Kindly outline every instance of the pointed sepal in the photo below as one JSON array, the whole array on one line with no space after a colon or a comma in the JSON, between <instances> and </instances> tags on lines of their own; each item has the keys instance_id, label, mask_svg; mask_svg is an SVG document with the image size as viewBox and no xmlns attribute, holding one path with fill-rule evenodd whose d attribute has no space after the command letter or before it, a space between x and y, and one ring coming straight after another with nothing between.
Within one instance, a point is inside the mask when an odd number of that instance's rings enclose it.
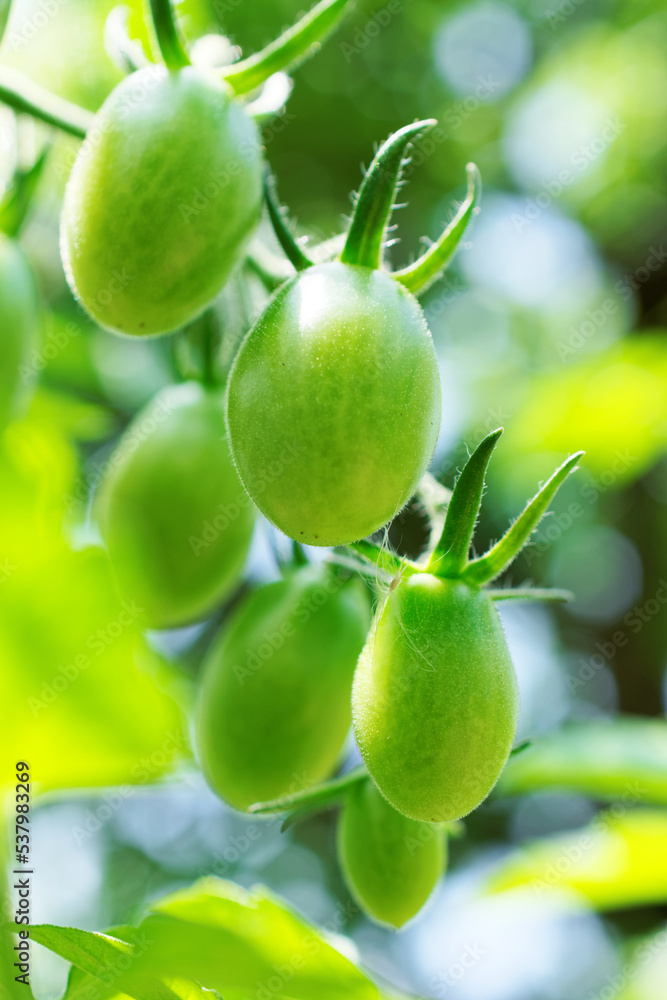
<instances>
[{"instance_id":1,"label":"pointed sepal","mask_svg":"<svg viewBox=\"0 0 667 1000\"><path fill-rule=\"evenodd\" d=\"M259 52L222 70L222 75L237 95L248 93L257 88L275 73L294 69L318 50L319 46L337 26L348 6L350 0L322 0L292 27Z\"/></svg>"},{"instance_id":2,"label":"pointed sepal","mask_svg":"<svg viewBox=\"0 0 667 1000\"><path fill-rule=\"evenodd\" d=\"M34 192L40 180L50 147L46 145L40 155L29 169L17 172L9 189L0 203L0 231L11 237L17 236L28 213Z\"/></svg>"},{"instance_id":3,"label":"pointed sepal","mask_svg":"<svg viewBox=\"0 0 667 1000\"><path fill-rule=\"evenodd\" d=\"M468 554L479 512L484 488L487 467L493 451L504 429L498 428L486 436L473 453L464 467L455 485L449 505L442 534L430 560L428 571L440 577L458 577L468 562Z\"/></svg>"},{"instance_id":4,"label":"pointed sepal","mask_svg":"<svg viewBox=\"0 0 667 1000\"><path fill-rule=\"evenodd\" d=\"M272 173L267 169L264 176L264 189L265 199L270 220L277 238L285 254L297 271L310 267L313 263L304 253L287 225L277 193L275 179Z\"/></svg>"},{"instance_id":5,"label":"pointed sepal","mask_svg":"<svg viewBox=\"0 0 667 1000\"><path fill-rule=\"evenodd\" d=\"M451 261L471 220L478 210L478 205L481 195L481 178L478 169L474 163L468 163L467 168L468 188L466 197L451 223L447 226L438 240L413 264L392 273L393 277L415 295L425 292Z\"/></svg>"},{"instance_id":6,"label":"pointed sepal","mask_svg":"<svg viewBox=\"0 0 667 1000\"><path fill-rule=\"evenodd\" d=\"M510 588L488 589L484 591L492 600L497 601L511 600L544 602L549 603L565 603L574 599L574 594L568 590L552 588L536 588L524 587L522 588Z\"/></svg>"},{"instance_id":7,"label":"pointed sepal","mask_svg":"<svg viewBox=\"0 0 667 1000\"><path fill-rule=\"evenodd\" d=\"M428 119L405 126L389 137L382 145L375 156L363 180L355 205L352 219L340 260L344 263L376 269L380 267L386 230L394 207L395 194L408 148L421 133L436 124L435 120Z\"/></svg>"},{"instance_id":8,"label":"pointed sepal","mask_svg":"<svg viewBox=\"0 0 667 1000\"><path fill-rule=\"evenodd\" d=\"M513 561L529 540L533 532L542 518L559 488L571 472L573 472L584 452L580 450L567 459L529 502L524 510L502 538L483 556L470 562L462 572L461 577L467 583L480 586L494 579Z\"/></svg>"}]
</instances>

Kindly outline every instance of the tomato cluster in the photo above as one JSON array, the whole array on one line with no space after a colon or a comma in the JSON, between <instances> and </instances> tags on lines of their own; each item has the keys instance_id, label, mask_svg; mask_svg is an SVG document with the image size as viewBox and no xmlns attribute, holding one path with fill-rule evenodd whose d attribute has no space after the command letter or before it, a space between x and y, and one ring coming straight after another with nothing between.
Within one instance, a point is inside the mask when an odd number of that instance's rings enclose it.
<instances>
[{"instance_id":1,"label":"tomato cluster","mask_svg":"<svg viewBox=\"0 0 667 1000\"><path fill-rule=\"evenodd\" d=\"M455 486L433 543L416 563L363 540L393 520L419 488L437 444L442 391L434 345L417 297L446 267L476 209L480 178L471 164L467 197L440 238L413 265L391 272L383 249L407 150L432 121L405 126L383 143L366 172L340 252L308 256L289 231L265 171L258 128L243 97L314 49L345 6L345 0L324 0L301 22L257 56L217 70L193 67L181 46L166 2L151 5L165 66L145 65L119 84L90 123L75 109L41 113L84 139L66 189L61 228L62 261L74 295L98 324L117 333L142 337L176 332L180 345L244 261L264 202L292 274L286 281L264 272L267 285L279 286L236 352L229 327L216 334L205 323L201 369L176 376L129 424L108 459L93 510L120 588L139 605L146 627L163 630L203 622L220 631L208 645L199 682L194 730L198 759L213 790L236 810L308 812L341 799L337 853L351 892L366 913L384 923L400 927L422 908L444 870L448 825L469 813L489 795L511 752L519 716L517 685L495 600L558 595L493 590L488 586L520 551L578 456L571 457L542 488L502 539L484 557L468 558L488 461L500 431L489 435L470 458ZM31 269L11 232L0 237L0 308L4 351L0 371L0 426L10 420L22 388L18 374L34 342L40 313ZM257 510L294 541L293 559L277 581L248 589L242 580ZM363 763L362 770L329 784L352 724ZM301 544L340 548L326 562L308 562Z\"/></svg>"}]
</instances>

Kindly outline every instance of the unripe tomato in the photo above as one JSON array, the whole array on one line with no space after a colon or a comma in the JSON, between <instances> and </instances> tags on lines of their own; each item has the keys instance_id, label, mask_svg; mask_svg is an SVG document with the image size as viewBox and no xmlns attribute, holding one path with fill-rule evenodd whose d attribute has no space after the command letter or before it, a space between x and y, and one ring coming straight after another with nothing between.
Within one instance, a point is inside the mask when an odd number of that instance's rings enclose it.
<instances>
[{"instance_id":1,"label":"unripe tomato","mask_svg":"<svg viewBox=\"0 0 667 1000\"><path fill-rule=\"evenodd\" d=\"M301 789L330 775L350 727L350 696L353 671L367 633L370 617L366 593L359 579L343 583L329 569L307 566L254 592L240 605L208 655L201 684L196 720L196 740L202 769L213 789L226 801L241 811L258 801L270 800Z\"/></svg>"},{"instance_id":2,"label":"unripe tomato","mask_svg":"<svg viewBox=\"0 0 667 1000\"><path fill-rule=\"evenodd\" d=\"M458 581L438 578L428 573L419 573L401 581L389 594L377 615L356 671L353 692L353 715L356 738L370 774L389 802L404 815L429 822L454 820L466 815L480 804L493 788L509 756L517 727L518 695L514 671L498 614L489 596Z\"/></svg>"},{"instance_id":3,"label":"unripe tomato","mask_svg":"<svg viewBox=\"0 0 667 1000\"><path fill-rule=\"evenodd\" d=\"M39 333L40 317L38 293L32 269L20 246L14 241L0 233L0 431L14 417L27 388L30 354L36 343Z\"/></svg>"},{"instance_id":4,"label":"unripe tomato","mask_svg":"<svg viewBox=\"0 0 667 1000\"><path fill-rule=\"evenodd\" d=\"M79 152L66 189L61 229L61 251L70 286L85 308L101 325L120 333L140 335L165 333L179 328L200 313L220 291L237 261L258 219L262 202L260 145L256 126L214 71L187 67L175 72L151 65L134 73L117 86L102 107Z\"/></svg>"},{"instance_id":5,"label":"unripe tomato","mask_svg":"<svg viewBox=\"0 0 667 1000\"><path fill-rule=\"evenodd\" d=\"M437 826L405 817L390 805L370 780L357 782L349 791L339 821L337 836L338 857L348 887L362 910L375 920L398 928L402 926L424 906L443 872L446 859L445 831Z\"/></svg>"},{"instance_id":6,"label":"unripe tomato","mask_svg":"<svg viewBox=\"0 0 667 1000\"><path fill-rule=\"evenodd\" d=\"M233 589L244 564L252 535L255 513L235 471L227 444L222 395L192 382L165 389L134 419L111 458L98 498L99 523L120 585L143 609L147 623L154 628L176 627L206 616Z\"/></svg>"},{"instance_id":7,"label":"unripe tomato","mask_svg":"<svg viewBox=\"0 0 667 1000\"><path fill-rule=\"evenodd\" d=\"M388 275L378 270L333 261L304 270L279 290L245 340L234 363L228 387L228 419L233 457L246 488L266 517L290 537L312 545L336 545L363 538L389 521L409 499L432 456L440 424L440 382L434 346L421 309L414 297Z\"/></svg>"}]
</instances>

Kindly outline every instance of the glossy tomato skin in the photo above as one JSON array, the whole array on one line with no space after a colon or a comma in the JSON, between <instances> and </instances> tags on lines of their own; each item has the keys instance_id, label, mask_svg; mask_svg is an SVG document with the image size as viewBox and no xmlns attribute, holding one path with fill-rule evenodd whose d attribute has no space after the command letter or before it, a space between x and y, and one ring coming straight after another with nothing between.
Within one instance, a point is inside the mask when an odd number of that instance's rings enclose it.
<instances>
[{"instance_id":1,"label":"glossy tomato skin","mask_svg":"<svg viewBox=\"0 0 667 1000\"><path fill-rule=\"evenodd\" d=\"M235 266L258 219L262 202L260 140L255 125L215 72L187 67L175 72L152 65L134 73L116 87L102 107L78 155L66 189L61 228L61 251L70 286L88 312L102 325L116 332L133 335L159 334L175 330L194 318L215 298Z\"/></svg>"},{"instance_id":2,"label":"glossy tomato skin","mask_svg":"<svg viewBox=\"0 0 667 1000\"><path fill-rule=\"evenodd\" d=\"M427 901L444 870L446 858L446 843L444 830L436 825L413 820L402 815L389 804L369 779L353 785L346 797L339 821L337 833L337 853L346 882L354 898L364 912L377 921L397 928L401 927L421 910Z\"/></svg>"},{"instance_id":3,"label":"glossy tomato skin","mask_svg":"<svg viewBox=\"0 0 667 1000\"><path fill-rule=\"evenodd\" d=\"M474 590L459 581L439 579L427 573L418 573L400 582L390 593L377 615L356 671L353 692L353 712L355 735L371 776L390 803L406 816L431 823L459 819L477 807L493 788L508 758L516 732L518 713L518 696L516 680L500 619L491 599L482 590Z\"/></svg>"},{"instance_id":4,"label":"glossy tomato skin","mask_svg":"<svg viewBox=\"0 0 667 1000\"><path fill-rule=\"evenodd\" d=\"M18 244L0 232L0 431L17 414L26 395L30 382L30 356L38 341L40 326L40 312L38 291L30 263Z\"/></svg>"},{"instance_id":5,"label":"glossy tomato skin","mask_svg":"<svg viewBox=\"0 0 667 1000\"><path fill-rule=\"evenodd\" d=\"M246 488L266 517L290 537L312 545L336 545L363 538L389 521L410 498L434 451L440 424L440 380L433 342L417 300L389 276L376 270L335 262L309 267L279 290L245 340L234 363L228 387L228 419L233 457Z\"/></svg>"},{"instance_id":6,"label":"glossy tomato skin","mask_svg":"<svg viewBox=\"0 0 667 1000\"><path fill-rule=\"evenodd\" d=\"M256 513L236 474L227 445L222 394L192 382L164 389L133 421L110 459L96 502L101 528L121 589L141 607L146 621L153 628L176 627L205 617L228 595L238 581L250 544Z\"/></svg>"},{"instance_id":7,"label":"glossy tomato skin","mask_svg":"<svg viewBox=\"0 0 667 1000\"><path fill-rule=\"evenodd\" d=\"M227 802L241 811L258 801L270 800L300 789L328 776L334 767L350 727L350 697L353 672L371 620L365 589L358 579L343 583L326 568L307 566L254 592L240 605L207 656L199 695L196 719L196 739L199 760L210 786Z\"/></svg>"}]
</instances>

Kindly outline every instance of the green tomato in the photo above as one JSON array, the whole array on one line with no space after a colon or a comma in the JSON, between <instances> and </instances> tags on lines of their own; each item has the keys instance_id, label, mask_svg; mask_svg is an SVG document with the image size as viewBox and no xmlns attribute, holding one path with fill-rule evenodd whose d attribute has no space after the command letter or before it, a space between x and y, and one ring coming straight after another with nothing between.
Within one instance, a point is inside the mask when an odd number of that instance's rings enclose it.
<instances>
[{"instance_id":1,"label":"green tomato","mask_svg":"<svg viewBox=\"0 0 667 1000\"><path fill-rule=\"evenodd\" d=\"M389 276L377 270L334 262L307 268L279 290L242 345L231 372L228 391L228 420L233 457L246 488L266 517L290 537L311 545L337 545L365 537L389 521L411 497L433 454L440 425L440 382L434 346L422 312L414 297Z\"/></svg>"},{"instance_id":2,"label":"green tomato","mask_svg":"<svg viewBox=\"0 0 667 1000\"><path fill-rule=\"evenodd\" d=\"M40 312L38 292L32 268L19 245L0 232L0 431L16 415L26 394L31 379L29 362L31 352L38 340L40 325Z\"/></svg>"},{"instance_id":3,"label":"green tomato","mask_svg":"<svg viewBox=\"0 0 667 1000\"><path fill-rule=\"evenodd\" d=\"M197 383L187 383L164 390L134 419L108 463L107 472L97 498L100 526L121 588L140 605L150 627L163 628L186 624L210 614L238 581L251 542L255 511L234 469L227 443L223 399L219 392L206 390Z\"/></svg>"},{"instance_id":4,"label":"green tomato","mask_svg":"<svg viewBox=\"0 0 667 1000\"><path fill-rule=\"evenodd\" d=\"M518 713L518 693L514 672L498 613L489 595L455 580L439 579L427 573L418 573L398 583L379 610L356 672L353 693L353 715L356 738L370 774L389 802L405 816L436 823L458 819L476 808L492 790L508 758L516 732Z\"/></svg>"},{"instance_id":5,"label":"green tomato","mask_svg":"<svg viewBox=\"0 0 667 1000\"><path fill-rule=\"evenodd\" d=\"M159 334L175 330L193 319L216 297L236 265L258 219L262 200L260 141L255 125L232 95L230 88L212 71L188 67L172 73L161 67L151 66L135 72L116 87L102 107L78 154L66 189L61 228L61 249L67 277L74 293L95 320L115 332L138 335Z\"/></svg>"},{"instance_id":6,"label":"green tomato","mask_svg":"<svg viewBox=\"0 0 667 1000\"><path fill-rule=\"evenodd\" d=\"M446 858L446 843L444 830L435 825L413 820L402 815L389 804L369 779L354 785L347 795L339 821L337 836L338 857L347 884L354 898L364 912L374 920L399 928L418 913L427 901L444 870Z\"/></svg>"},{"instance_id":7,"label":"green tomato","mask_svg":"<svg viewBox=\"0 0 667 1000\"><path fill-rule=\"evenodd\" d=\"M302 789L328 776L334 767L350 727L350 694L354 668L366 636L370 619L366 590L358 579L344 583L327 568L307 566L254 592L240 605L212 649L205 664L196 717L196 739L202 770L213 789L226 801L239 810Z\"/></svg>"}]
</instances>

